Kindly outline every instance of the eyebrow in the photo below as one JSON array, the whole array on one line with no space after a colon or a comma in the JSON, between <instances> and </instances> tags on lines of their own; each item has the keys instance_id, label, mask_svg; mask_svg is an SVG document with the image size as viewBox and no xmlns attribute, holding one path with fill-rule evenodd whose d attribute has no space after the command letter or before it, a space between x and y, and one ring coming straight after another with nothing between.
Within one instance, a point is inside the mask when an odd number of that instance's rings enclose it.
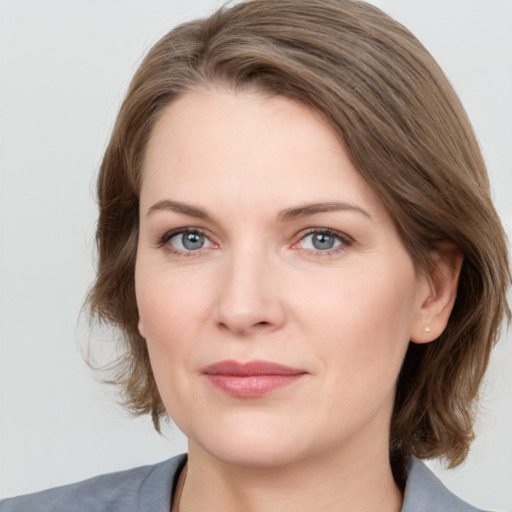
<instances>
[{"instance_id":1,"label":"eyebrow","mask_svg":"<svg viewBox=\"0 0 512 512\"><path fill-rule=\"evenodd\" d=\"M278 220L284 222L320 213L340 211L353 211L359 213L372 220L372 219L368 212L358 206L343 202L322 202L318 203L314 203L302 205L301 206L288 208L281 211L278 216Z\"/></svg>"},{"instance_id":2,"label":"eyebrow","mask_svg":"<svg viewBox=\"0 0 512 512\"><path fill-rule=\"evenodd\" d=\"M287 208L279 212L277 219L280 222L286 222L316 214L329 212L342 211L353 211L359 213L372 220L371 216L363 209L358 206L343 202L320 202L318 203L313 203ZM212 220L213 216L206 210L189 204L167 199L164 199L156 203L149 208L147 214L148 215L156 211L167 210L204 220Z\"/></svg>"},{"instance_id":3,"label":"eyebrow","mask_svg":"<svg viewBox=\"0 0 512 512\"><path fill-rule=\"evenodd\" d=\"M205 220L209 220L212 216L205 210L188 204L172 200L165 199L157 202L148 209L147 216L156 211L168 210Z\"/></svg>"}]
</instances>

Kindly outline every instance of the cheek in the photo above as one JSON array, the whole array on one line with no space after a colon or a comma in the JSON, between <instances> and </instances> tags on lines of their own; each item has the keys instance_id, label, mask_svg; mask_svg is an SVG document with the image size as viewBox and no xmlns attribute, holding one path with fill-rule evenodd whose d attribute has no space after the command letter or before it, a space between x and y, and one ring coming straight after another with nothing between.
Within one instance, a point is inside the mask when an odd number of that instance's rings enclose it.
<instances>
[{"instance_id":1,"label":"cheek","mask_svg":"<svg viewBox=\"0 0 512 512\"><path fill-rule=\"evenodd\" d=\"M415 276L412 268L405 261L403 270L398 274L391 272L389 268L381 268L379 272L346 272L344 278L334 282L324 282L315 292L311 289L298 320L309 318L308 327L302 324L302 328L310 330L310 337L314 337L324 365L335 369L330 378L347 387L357 381L364 387L376 385L380 382L394 382L398 373L409 342L415 307Z\"/></svg>"},{"instance_id":2,"label":"cheek","mask_svg":"<svg viewBox=\"0 0 512 512\"><path fill-rule=\"evenodd\" d=\"M170 362L175 361L178 353L190 346L189 341L197 337L197 332L204 324L209 309L204 280L201 286L197 286L197 281L183 274L164 272L148 268L142 260L136 267L136 293L139 316L139 327L147 342L152 362L159 366L163 361Z\"/></svg>"},{"instance_id":3,"label":"cheek","mask_svg":"<svg viewBox=\"0 0 512 512\"><path fill-rule=\"evenodd\" d=\"M156 271L139 264L136 269L136 292L139 315L139 322L141 333L146 340L152 371L161 397L170 416L176 421L182 422L183 404L188 402L186 393L191 390L187 378L193 366L194 353L197 349L198 333L204 324L204 318L208 316L204 291L182 276Z\"/></svg>"},{"instance_id":4,"label":"cheek","mask_svg":"<svg viewBox=\"0 0 512 512\"><path fill-rule=\"evenodd\" d=\"M396 383L409 341L410 295L392 284L375 279L367 281L361 277L357 282L347 279L345 283L345 293L331 294L331 300L326 300L318 303L317 316L321 310L326 322L317 324L317 355L319 359L319 374L324 376L321 388L316 396L317 401L315 407L323 411L323 416L328 419L335 431L341 424L354 433L377 416L387 422L391 413ZM347 424L347 415L351 418Z\"/></svg>"}]
</instances>

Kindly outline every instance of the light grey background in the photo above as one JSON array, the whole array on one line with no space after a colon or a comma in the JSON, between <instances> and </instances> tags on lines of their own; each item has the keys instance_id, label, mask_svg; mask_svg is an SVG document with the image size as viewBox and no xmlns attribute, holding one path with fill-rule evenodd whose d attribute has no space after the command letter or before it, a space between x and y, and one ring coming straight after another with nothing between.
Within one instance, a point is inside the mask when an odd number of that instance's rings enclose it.
<instances>
[{"instance_id":1,"label":"light grey background","mask_svg":"<svg viewBox=\"0 0 512 512\"><path fill-rule=\"evenodd\" d=\"M220 2L201 0L0 0L0 497L23 493L78 480L100 473L161 460L186 449L183 435L169 428L163 437L156 435L148 419L130 419L115 402L114 391L97 382L81 356L90 341L86 323L79 318L82 301L94 274L93 247L95 215L94 178L117 110L129 80L145 51L175 24L211 12ZM420 38L442 65L460 95L475 126L491 174L495 200L508 230L512 227L512 31L512 0L373 0L376 4L402 22ZM434 463L434 468L449 487L471 503L490 509L512 512L512 342L506 335L496 349L483 392L477 439L465 466L449 473ZM111 350L105 340L92 340L92 345L107 353Z\"/></svg>"}]
</instances>

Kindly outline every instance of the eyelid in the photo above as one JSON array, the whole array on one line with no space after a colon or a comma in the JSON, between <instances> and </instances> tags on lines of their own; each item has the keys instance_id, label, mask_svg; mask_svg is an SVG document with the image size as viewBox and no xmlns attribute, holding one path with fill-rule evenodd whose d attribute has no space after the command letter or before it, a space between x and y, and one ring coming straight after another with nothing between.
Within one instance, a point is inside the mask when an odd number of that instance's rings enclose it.
<instances>
[{"instance_id":1,"label":"eyelid","mask_svg":"<svg viewBox=\"0 0 512 512\"><path fill-rule=\"evenodd\" d=\"M354 239L345 233L331 228L319 227L313 227L302 231L294 237L296 241L292 244L291 248L296 250L299 249L306 251L311 254L324 255L332 255L345 250L354 243ZM167 247L168 252L178 255L195 256L204 251L213 248L218 248L218 245L207 232L205 229L192 226L169 229L164 234L159 236L154 244L156 248L162 248L166 246L172 238L184 233L194 233L202 235L210 242L211 246L194 250L184 251L171 246ZM325 234L334 237L339 240L340 244L332 248L323 250L315 249L308 249L298 246L306 237L317 233Z\"/></svg>"},{"instance_id":2,"label":"eyelid","mask_svg":"<svg viewBox=\"0 0 512 512\"><path fill-rule=\"evenodd\" d=\"M182 227L169 230L162 235L158 236L154 244L156 248L163 248L168 245L167 251L173 254L180 255L191 256L198 255L202 250L206 250L217 247L217 244L213 241L211 236L208 235L204 229L191 226L186 227ZM185 233L190 233L199 234L205 237L210 242L211 246L194 250L184 251L171 246L169 243L172 238Z\"/></svg>"},{"instance_id":3,"label":"eyelid","mask_svg":"<svg viewBox=\"0 0 512 512\"><path fill-rule=\"evenodd\" d=\"M298 234L296 238L297 241L293 243L292 248L302 249L311 253L322 254L326 255L331 254L346 250L349 247L354 243L354 239L345 233L331 228L308 228L308 229ZM330 249L324 250L307 249L300 247L296 247L308 236L319 233L324 234L337 238L341 243L337 246Z\"/></svg>"}]
</instances>

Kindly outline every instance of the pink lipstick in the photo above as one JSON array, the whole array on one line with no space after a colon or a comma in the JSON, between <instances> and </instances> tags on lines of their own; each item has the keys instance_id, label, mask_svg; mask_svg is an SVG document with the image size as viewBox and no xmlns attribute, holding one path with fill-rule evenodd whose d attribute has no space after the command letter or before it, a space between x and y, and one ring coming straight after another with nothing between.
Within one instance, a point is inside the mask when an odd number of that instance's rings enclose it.
<instances>
[{"instance_id":1,"label":"pink lipstick","mask_svg":"<svg viewBox=\"0 0 512 512\"><path fill-rule=\"evenodd\" d=\"M289 367L276 363L265 361L252 361L244 363L230 360L226 360L211 365L201 370L201 372L213 386L225 393L232 396L242 398L254 398L263 396L271 392L292 384L308 373L304 370Z\"/></svg>"}]
</instances>

